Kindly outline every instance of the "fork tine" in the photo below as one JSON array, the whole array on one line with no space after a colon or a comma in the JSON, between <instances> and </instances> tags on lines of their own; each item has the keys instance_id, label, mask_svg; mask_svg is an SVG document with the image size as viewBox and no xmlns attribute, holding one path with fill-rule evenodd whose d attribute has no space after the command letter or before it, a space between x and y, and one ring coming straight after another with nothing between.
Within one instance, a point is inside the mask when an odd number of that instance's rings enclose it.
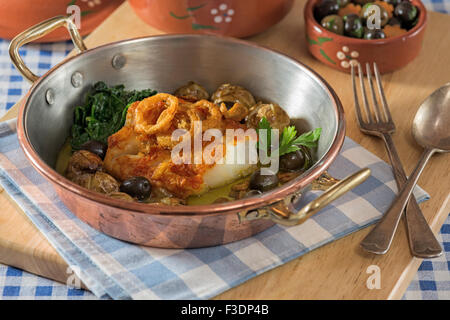
<instances>
[{"instance_id":1,"label":"fork tine","mask_svg":"<svg viewBox=\"0 0 450 320\"><path fill-rule=\"evenodd\" d=\"M351 74L352 82L354 97L354 102L356 111L357 119L360 125L364 123L363 116L362 118L361 108L359 102L357 91L357 87L356 86L354 65L352 63L351 68Z\"/></svg>"},{"instance_id":2,"label":"fork tine","mask_svg":"<svg viewBox=\"0 0 450 320\"><path fill-rule=\"evenodd\" d=\"M369 109L367 97L364 82L364 78L361 66L358 62L358 75L360 80L361 92L362 92L363 104L365 112L366 112L368 123L373 123L373 119L371 113Z\"/></svg>"},{"instance_id":3,"label":"fork tine","mask_svg":"<svg viewBox=\"0 0 450 320\"><path fill-rule=\"evenodd\" d=\"M369 63L366 63L366 67L367 75L369 86L373 101L373 108L375 112L375 116L376 122L380 122L384 120L383 119L381 115L381 111L378 103L375 91L373 87L373 81L371 73L371 69Z\"/></svg>"},{"instance_id":4,"label":"fork tine","mask_svg":"<svg viewBox=\"0 0 450 320\"><path fill-rule=\"evenodd\" d=\"M383 108L386 119L388 122L392 122L392 118L387 102L384 92L383 86L382 86L380 74L376 63L374 63L374 70L375 76L377 83L378 91L380 95Z\"/></svg>"}]
</instances>

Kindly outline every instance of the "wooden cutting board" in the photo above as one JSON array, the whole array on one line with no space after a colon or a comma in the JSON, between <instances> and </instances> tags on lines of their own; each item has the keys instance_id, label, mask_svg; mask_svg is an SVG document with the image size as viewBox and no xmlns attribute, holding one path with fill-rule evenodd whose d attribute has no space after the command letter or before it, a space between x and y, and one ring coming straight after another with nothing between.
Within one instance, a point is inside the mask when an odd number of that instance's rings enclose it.
<instances>
[{"instance_id":1,"label":"wooden cutting board","mask_svg":"<svg viewBox=\"0 0 450 320\"><path fill-rule=\"evenodd\" d=\"M365 229L315 250L301 257L252 279L218 296L217 299L400 299L421 263L421 259L414 258L410 255L404 224L401 222L389 253L381 256L364 253L358 245L371 228ZM422 51L417 59L402 70L383 76L383 83L397 129L394 139L407 173L412 171L422 150L414 141L410 132L411 123L419 104L435 89L450 80L450 32L450 16L430 12L428 26ZM0 196L0 262L17 267L65 283L68 276L67 265L43 236L4 191ZM349 75L331 69L314 60L307 52L303 27L303 12L304 0L297 0L293 9L284 20L264 33L248 39L283 52L310 66L322 75L336 91L341 99L346 112L347 135L383 159L388 161L382 142L376 138L363 135L359 132L355 120ZM436 234L450 212L450 155L438 155L432 158L419 183L431 196L431 200L421 205L422 211ZM144 24L134 13L128 3L124 3L85 40L88 48L123 39L162 33ZM368 277L367 267L377 265L381 271L381 288L369 290L366 285ZM12 118L18 113L15 105L4 118Z\"/></svg>"}]
</instances>

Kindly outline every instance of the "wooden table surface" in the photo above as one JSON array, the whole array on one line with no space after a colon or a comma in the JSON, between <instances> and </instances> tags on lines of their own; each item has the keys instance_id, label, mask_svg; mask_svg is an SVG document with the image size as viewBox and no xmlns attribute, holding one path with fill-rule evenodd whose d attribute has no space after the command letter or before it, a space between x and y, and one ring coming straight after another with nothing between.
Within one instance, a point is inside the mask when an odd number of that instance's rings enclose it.
<instances>
[{"instance_id":1,"label":"wooden table surface","mask_svg":"<svg viewBox=\"0 0 450 320\"><path fill-rule=\"evenodd\" d=\"M422 261L411 256L407 242L405 225L401 222L389 253L381 256L364 253L358 245L371 228L361 230L311 252L284 265L269 271L217 296L218 299L400 299ZM411 124L418 106L434 90L450 80L450 32L450 17L431 11L423 48L418 58L404 69L382 76L386 94L397 129L394 139L406 171L411 172L419 158L422 149L415 143L410 132ZM68 276L66 263L5 192L1 192L0 198L0 262L20 268L65 283ZM349 75L331 69L314 60L307 52L303 27L303 13L304 0L297 0L293 9L284 20L264 33L247 39L283 52L310 66L323 76L336 91L343 104L346 114L348 136L384 160L388 161L382 142L376 138L362 135L356 126ZM438 155L432 158L418 183L431 195L431 199L420 206L434 232L438 232L450 211L450 156ZM86 45L90 48L117 40L161 33L145 24L136 16L127 3L126 2L86 39ZM381 271L381 288L369 290L366 284L368 278L367 267L377 265ZM18 112L15 105L3 119L13 118Z\"/></svg>"}]
</instances>

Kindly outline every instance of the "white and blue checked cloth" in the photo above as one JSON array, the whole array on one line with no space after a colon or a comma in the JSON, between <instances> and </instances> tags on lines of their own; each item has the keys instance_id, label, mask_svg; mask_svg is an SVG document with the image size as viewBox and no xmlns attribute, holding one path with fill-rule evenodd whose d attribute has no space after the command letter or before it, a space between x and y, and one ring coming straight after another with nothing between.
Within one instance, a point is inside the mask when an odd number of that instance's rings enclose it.
<instances>
[{"instance_id":1,"label":"white and blue checked cloth","mask_svg":"<svg viewBox=\"0 0 450 320\"><path fill-rule=\"evenodd\" d=\"M17 147L17 140L10 126L3 123L0 127L0 155L10 163L14 153L21 160L12 164L15 169L5 175L8 170L2 170L1 183L14 197L31 218L72 266L81 266L80 276L93 292L103 298L153 297L158 298L209 298L256 275L356 230L376 220L382 207L391 201L383 193L393 194L395 187L387 165L348 139L338 160L329 170L339 178L366 164L374 170L372 178L351 194L334 203L340 210L330 207L305 224L292 228L274 227L252 238L232 244L213 248L182 250L168 250L138 247L101 235L73 217L56 197L51 188L26 162ZM99 298L88 291L76 289L0 263L0 299L95 299ZM437 259L423 261L415 278L402 299L450 299L450 216L443 226L438 236L445 250L445 254ZM7 51L8 41L0 39L0 117L28 90L29 86L11 65ZM28 45L20 50L26 64L41 74L61 60L73 48L69 41L49 44ZM433 0L424 2L428 9L445 13L450 13L450 1ZM61 233L55 226L74 226L80 233L71 233L71 237ZM354 204L371 209L363 216L348 211ZM309 227L313 232L306 233L313 236L296 236L298 229ZM62 220L50 221L43 212L48 215L59 214ZM33 204L31 194L45 196ZM17 189L18 183L29 187L22 189L28 196ZM114 262L105 269L97 266ZM358 153L359 158L351 157L351 153ZM54 202L47 203L41 199L48 199ZM422 199L426 194L415 195ZM129 288L130 275L133 280ZM253 252L258 252L257 260ZM113 273L113 277L108 276L108 272ZM91 254L88 258L85 253Z\"/></svg>"},{"instance_id":2,"label":"white and blue checked cloth","mask_svg":"<svg viewBox=\"0 0 450 320\"><path fill-rule=\"evenodd\" d=\"M93 229L76 218L62 203L48 182L31 167L19 146L15 129L15 122L0 123L0 183L44 234L70 266L75 266L80 278L96 296L117 299L204 299L212 297L257 275L368 225L379 219L395 197L396 188L391 169L387 164L351 140L347 138L340 154L328 171L337 178L342 178L364 167L370 167L373 173L368 180L299 226L286 228L277 225L253 237L229 244L215 247L195 249L161 249L141 247L111 238ZM426 200L428 196L420 189L415 193L418 201ZM316 195L311 192L305 195L305 204Z\"/></svg>"}]
</instances>

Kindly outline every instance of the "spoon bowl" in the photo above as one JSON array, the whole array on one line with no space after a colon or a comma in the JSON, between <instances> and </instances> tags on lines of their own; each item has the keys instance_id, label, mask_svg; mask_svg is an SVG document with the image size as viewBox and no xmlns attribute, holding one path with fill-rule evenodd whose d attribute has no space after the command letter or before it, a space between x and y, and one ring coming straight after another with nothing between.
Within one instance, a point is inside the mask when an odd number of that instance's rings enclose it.
<instances>
[{"instance_id":1,"label":"spoon bowl","mask_svg":"<svg viewBox=\"0 0 450 320\"><path fill-rule=\"evenodd\" d=\"M438 152L450 152L450 83L447 84L434 91L421 105L414 119L412 130L413 135L415 139L422 147L434 149Z\"/></svg>"}]
</instances>

